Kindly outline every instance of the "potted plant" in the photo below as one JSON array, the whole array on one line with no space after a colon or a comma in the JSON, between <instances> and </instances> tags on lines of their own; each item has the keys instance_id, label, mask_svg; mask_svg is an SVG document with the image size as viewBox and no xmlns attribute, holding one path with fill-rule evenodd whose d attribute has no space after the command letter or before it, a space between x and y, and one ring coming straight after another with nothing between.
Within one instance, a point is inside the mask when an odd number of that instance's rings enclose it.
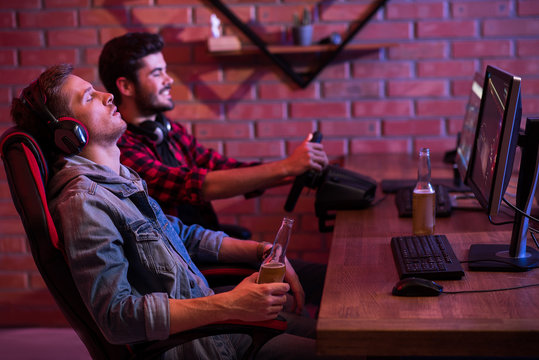
<instances>
[{"instance_id":1,"label":"potted plant","mask_svg":"<svg viewBox=\"0 0 539 360\"><path fill-rule=\"evenodd\" d=\"M295 44L305 46L311 45L313 29L311 13L307 6L303 11L301 18L301 20L297 13L293 15L294 20L293 35L293 39Z\"/></svg>"}]
</instances>

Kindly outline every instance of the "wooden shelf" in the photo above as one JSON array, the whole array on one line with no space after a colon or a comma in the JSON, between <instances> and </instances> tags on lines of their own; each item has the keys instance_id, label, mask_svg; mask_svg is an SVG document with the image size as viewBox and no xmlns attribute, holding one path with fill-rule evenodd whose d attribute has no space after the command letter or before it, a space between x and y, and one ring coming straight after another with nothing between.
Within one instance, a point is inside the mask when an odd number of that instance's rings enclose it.
<instances>
[{"instance_id":1,"label":"wooden shelf","mask_svg":"<svg viewBox=\"0 0 539 360\"><path fill-rule=\"evenodd\" d=\"M317 45L304 46L284 45L269 45L266 47L269 52L273 54L290 54L313 53L333 52L337 49L338 45L322 44ZM228 51L211 51L210 53L217 56L239 56L263 53L257 46L251 45L245 45L240 50ZM370 44L351 44L347 45L345 51L355 50L358 51L368 51L395 46L395 43L372 43Z\"/></svg>"},{"instance_id":2,"label":"wooden shelf","mask_svg":"<svg viewBox=\"0 0 539 360\"><path fill-rule=\"evenodd\" d=\"M223 2L223 0L207 0L218 10L239 30L255 45L242 47L242 50L212 52L212 54L219 55L242 55L262 53L266 56L299 86L305 88L345 47L349 50L367 51L374 50L394 45L395 44L356 44L350 43L352 39L359 31L375 14L379 9L383 7L388 0L373 0L366 8L356 21L351 24L346 34L339 45L334 45L326 44L322 45L300 46L268 45L248 26L239 19ZM302 54L323 53L322 59L317 59L318 66L309 71L299 73L294 70L292 65L285 60L283 55L292 54Z\"/></svg>"}]
</instances>

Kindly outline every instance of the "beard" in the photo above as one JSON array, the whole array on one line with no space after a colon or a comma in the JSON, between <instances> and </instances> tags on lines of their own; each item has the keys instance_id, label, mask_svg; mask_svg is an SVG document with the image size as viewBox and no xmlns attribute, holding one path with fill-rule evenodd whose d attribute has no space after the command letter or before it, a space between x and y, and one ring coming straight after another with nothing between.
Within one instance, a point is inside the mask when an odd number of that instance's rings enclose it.
<instances>
[{"instance_id":1,"label":"beard","mask_svg":"<svg viewBox=\"0 0 539 360\"><path fill-rule=\"evenodd\" d=\"M159 113L171 110L175 107L171 99L165 103L158 100L158 94L143 91L138 85L136 91L135 100L139 113L144 116L150 116ZM159 94L166 91L170 91L170 85L160 90Z\"/></svg>"}]
</instances>

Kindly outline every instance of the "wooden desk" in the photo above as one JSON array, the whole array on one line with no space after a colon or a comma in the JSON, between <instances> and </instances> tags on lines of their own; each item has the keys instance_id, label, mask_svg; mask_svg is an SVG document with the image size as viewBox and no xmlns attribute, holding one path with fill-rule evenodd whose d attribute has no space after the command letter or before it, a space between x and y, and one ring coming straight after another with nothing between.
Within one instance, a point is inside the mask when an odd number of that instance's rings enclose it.
<instances>
[{"instance_id":1,"label":"wooden desk","mask_svg":"<svg viewBox=\"0 0 539 360\"><path fill-rule=\"evenodd\" d=\"M338 212L335 227L323 297L317 328L317 348L320 354L372 356L539 356L539 287L500 292L460 294L443 294L437 297L402 298L391 295L392 288L398 279L389 242L392 235L411 232L411 219L398 219L392 196L368 210ZM459 259L466 259L469 246L473 243L509 243L510 229L491 226L482 212L463 212L444 219L437 219L437 232L446 234ZM539 283L539 269L524 273L503 273L469 272L460 281L437 281L448 291L491 289ZM392 167L391 160L399 160L398 156L378 159L370 167L361 157L353 158L348 168L370 175L376 179L391 178L390 171L402 172L401 176L413 176L416 167ZM437 168L433 162L433 177Z\"/></svg>"}]
</instances>

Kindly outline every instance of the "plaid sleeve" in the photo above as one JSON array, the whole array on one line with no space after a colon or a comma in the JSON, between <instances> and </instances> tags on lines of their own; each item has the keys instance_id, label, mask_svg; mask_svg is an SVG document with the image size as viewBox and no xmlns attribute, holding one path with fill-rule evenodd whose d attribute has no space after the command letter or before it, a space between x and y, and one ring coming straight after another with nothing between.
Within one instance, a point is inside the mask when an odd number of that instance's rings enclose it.
<instances>
[{"instance_id":1,"label":"plaid sleeve","mask_svg":"<svg viewBox=\"0 0 539 360\"><path fill-rule=\"evenodd\" d=\"M119 141L118 145L121 151L121 160L123 164L138 172L148 185L149 194L158 201L164 209L174 209L178 204L187 202L197 206L204 203L201 192L203 182L208 171L220 169L228 169L253 165L256 163L244 163L224 156L211 149L207 149L201 145L180 125L176 123L172 123L170 147L181 166L170 166L163 163L158 154L154 143L145 136L134 132L128 129Z\"/></svg>"}]
</instances>

